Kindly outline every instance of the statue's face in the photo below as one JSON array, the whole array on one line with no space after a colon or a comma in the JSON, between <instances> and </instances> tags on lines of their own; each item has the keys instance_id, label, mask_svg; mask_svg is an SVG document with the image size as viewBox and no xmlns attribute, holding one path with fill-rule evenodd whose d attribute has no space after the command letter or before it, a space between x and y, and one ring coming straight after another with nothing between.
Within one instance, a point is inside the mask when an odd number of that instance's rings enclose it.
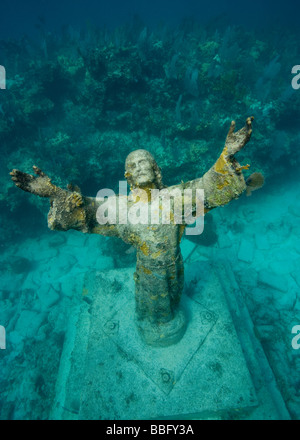
<instances>
[{"instance_id":1,"label":"statue's face","mask_svg":"<svg viewBox=\"0 0 300 440\"><path fill-rule=\"evenodd\" d=\"M125 175L130 176L131 181L133 181L135 186L145 186L154 182L155 180L155 176L153 167L153 163L151 159L151 155L145 150L136 150L128 155L125 166L126 173Z\"/></svg>"}]
</instances>

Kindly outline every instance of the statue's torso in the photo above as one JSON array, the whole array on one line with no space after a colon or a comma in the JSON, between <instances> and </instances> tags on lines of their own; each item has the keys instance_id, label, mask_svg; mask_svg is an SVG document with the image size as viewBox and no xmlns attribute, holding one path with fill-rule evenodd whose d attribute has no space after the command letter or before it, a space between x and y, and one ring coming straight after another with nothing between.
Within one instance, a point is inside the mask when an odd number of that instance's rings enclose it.
<instances>
[{"instance_id":1,"label":"statue's torso","mask_svg":"<svg viewBox=\"0 0 300 440\"><path fill-rule=\"evenodd\" d=\"M137 250L137 256L138 260L142 260L146 265L156 266L168 264L177 260L180 253L180 242L184 227L183 225L170 224L146 225L142 224L134 225L129 224L127 225L119 225L119 229L120 237L126 242L134 246Z\"/></svg>"}]
</instances>

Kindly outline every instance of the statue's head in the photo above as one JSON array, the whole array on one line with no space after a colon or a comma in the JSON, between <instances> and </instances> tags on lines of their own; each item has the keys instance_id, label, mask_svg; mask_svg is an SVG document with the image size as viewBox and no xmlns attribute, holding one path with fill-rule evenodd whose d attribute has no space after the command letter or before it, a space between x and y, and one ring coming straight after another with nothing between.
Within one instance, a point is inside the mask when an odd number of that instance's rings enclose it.
<instances>
[{"instance_id":1,"label":"statue's head","mask_svg":"<svg viewBox=\"0 0 300 440\"><path fill-rule=\"evenodd\" d=\"M139 149L132 152L127 156L125 164L125 176L131 188L143 187L147 187L152 186L156 188L160 189L164 187L162 180L161 171L156 162L153 156L147 150Z\"/></svg>"}]
</instances>

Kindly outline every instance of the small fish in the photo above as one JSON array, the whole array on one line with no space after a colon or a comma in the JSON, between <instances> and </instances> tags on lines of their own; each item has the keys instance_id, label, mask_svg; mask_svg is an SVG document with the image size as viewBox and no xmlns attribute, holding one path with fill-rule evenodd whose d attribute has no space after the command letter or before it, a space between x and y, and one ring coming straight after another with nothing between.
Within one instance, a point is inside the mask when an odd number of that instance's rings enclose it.
<instances>
[{"instance_id":1,"label":"small fish","mask_svg":"<svg viewBox=\"0 0 300 440\"><path fill-rule=\"evenodd\" d=\"M247 188L246 189L246 194L247 196L251 196L252 192L260 188L264 185L264 176L260 173L256 173L258 172L251 174L246 181Z\"/></svg>"}]
</instances>

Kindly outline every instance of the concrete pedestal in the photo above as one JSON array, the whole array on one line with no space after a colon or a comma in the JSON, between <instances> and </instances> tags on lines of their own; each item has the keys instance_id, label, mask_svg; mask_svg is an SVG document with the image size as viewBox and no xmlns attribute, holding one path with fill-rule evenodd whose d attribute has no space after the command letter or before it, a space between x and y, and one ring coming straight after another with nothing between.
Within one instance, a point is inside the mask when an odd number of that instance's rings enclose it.
<instances>
[{"instance_id":1,"label":"concrete pedestal","mask_svg":"<svg viewBox=\"0 0 300 440\"><path fill-rule=\"evenodd\" d=\"M193 290L185 292L182 298L182 306L187 316L188 326L182 339L175 345L168 347L149 347L142 341L134 321L134 293L133 268L90 273L85 278L82 288L82 304L70 312L71 319L61 362L60 372L57 383L57 396L50 418L57 419L146 419L243 418L250 414L259 404L256 394L218 277L210 265L203 278L203 286L199 281Z\"/></svg>"}]
</instances>

